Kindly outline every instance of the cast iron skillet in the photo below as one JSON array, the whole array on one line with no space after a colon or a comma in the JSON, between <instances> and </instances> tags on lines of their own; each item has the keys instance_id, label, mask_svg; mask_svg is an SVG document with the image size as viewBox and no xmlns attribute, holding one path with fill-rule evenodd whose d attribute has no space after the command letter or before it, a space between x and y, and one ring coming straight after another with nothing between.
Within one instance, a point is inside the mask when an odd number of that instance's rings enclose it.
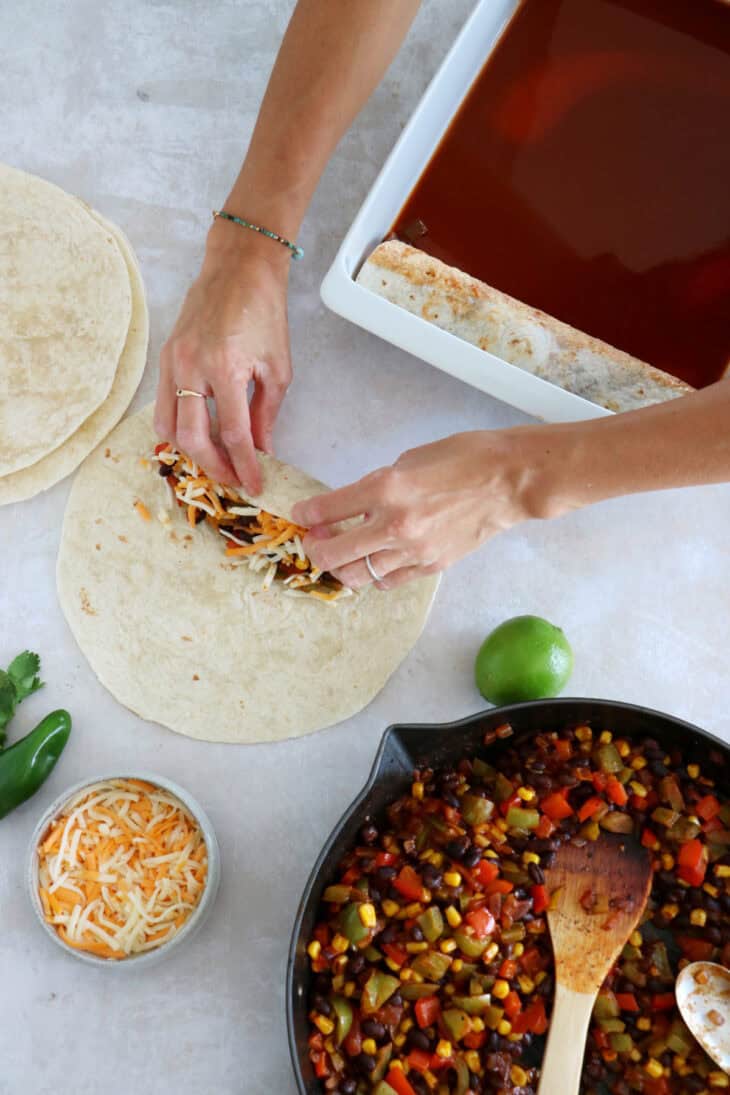
<instances>
[{"instance_id":1,"label":"cast iron skillet","mask_svg":"<svg viewBox=\"0 0 730 1095\"><path fill-rule=\"evenodd\" d=\"M300 1095L321 1095L323 1090L308 1059L308 1023L309 961L305 950L316 922L321 893L334 877L338 863L356 842L356 836L368 815L376 816L410 786L413 768L423 764L434 768L455 763L478 750L484 756L483 739L485 732L509 721L515 734L505 742L497 740L489 750L493 759L503 747L541 730L550 731L587 721L595 730L609 729L622 736L649 736L669 746L681 745L686 763L707 761L709 752L715 752L714 773L719 789L730 795L730 748L716 737L688 723L654 710L612 701L584 699L557 699L520 704L487 710L450 724L394 725L385 731L366 785L333 830L315 864L306 885L295 920L289 953L286 985L288 1041L294 1071Z\"/></svg>"}]
</instances>

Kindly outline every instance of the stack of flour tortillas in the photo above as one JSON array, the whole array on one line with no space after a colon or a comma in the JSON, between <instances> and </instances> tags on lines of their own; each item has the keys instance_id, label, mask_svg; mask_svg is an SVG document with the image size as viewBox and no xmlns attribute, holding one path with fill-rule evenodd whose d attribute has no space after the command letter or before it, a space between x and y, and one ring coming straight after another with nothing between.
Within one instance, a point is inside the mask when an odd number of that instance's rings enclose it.
<instances>
[{"instance_id":1,"label":"stack of flour tortillas","mask_svg":"<svg viewBox=\"0 0 730 1095\"><path fill-rule=\"evenodd\" d=\"M27 499L58 482L75 469L121 418L139 383L145 365L148 336L148 316L141 276L130 246L120 230L71 195L40 178L0 164L0 505Z\"/></svg>"}]
</instances>

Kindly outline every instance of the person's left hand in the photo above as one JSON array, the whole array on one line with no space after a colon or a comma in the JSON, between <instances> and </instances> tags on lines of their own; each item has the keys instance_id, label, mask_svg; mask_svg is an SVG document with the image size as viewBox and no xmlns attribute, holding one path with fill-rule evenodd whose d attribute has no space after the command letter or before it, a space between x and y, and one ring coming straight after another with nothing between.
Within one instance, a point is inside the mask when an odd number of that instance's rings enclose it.
<instances>
[{"instance_id":1,"label":"person's left hand","mask_svg":"<svg viewBox=\"0 0 730 1095\"><path fill-rule=\"evenodd\" d=\"M406 452L391 466L371 473L353 485L298 503L293 512L293 519L310 530L304 542L305 550L321 570L330 572L352 589L373 582L364 558L369 553L372 567L383 579L376 584L382 589L391 589L413 579L439 572L501 531L529 518L555 516L571 506L563 501L552 502L545 470L561 459L559 447L548 439L554 427L542 426L464 433ZM344 530L336 527L346 519L363 516L364 520Z\"/></svg>"}]
</instances>

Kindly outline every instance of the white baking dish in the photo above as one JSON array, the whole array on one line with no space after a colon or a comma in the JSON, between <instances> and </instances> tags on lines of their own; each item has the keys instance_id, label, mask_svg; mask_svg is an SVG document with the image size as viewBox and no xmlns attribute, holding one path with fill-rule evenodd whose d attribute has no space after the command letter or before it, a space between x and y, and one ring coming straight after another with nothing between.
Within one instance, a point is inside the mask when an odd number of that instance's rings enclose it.
<instances>
[{"instance_id":1,"label":"white baking dish","mask_svg":"<svg viewBox=\"0 0 730 1095\"><path fill-rule=\"evenodd\" d=\"M451 375L536 417L551 421L590 419L611 413L462 340L372 293L354 281L364 260L385 237L517 5L517 0L479 0L393 149L345 237L335 259L321 286L322 299L330 309Z\"/></svg>"}]
</instances>

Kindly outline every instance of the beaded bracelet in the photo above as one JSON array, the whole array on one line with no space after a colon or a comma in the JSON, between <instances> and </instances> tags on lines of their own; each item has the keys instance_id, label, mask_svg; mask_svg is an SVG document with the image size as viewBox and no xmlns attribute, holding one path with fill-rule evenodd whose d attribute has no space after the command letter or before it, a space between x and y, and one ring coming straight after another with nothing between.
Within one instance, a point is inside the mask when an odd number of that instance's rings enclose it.
<instances>
[{"instance_id":1,"label":"beaded bracelet","mask_svg":"<svg viewBox=\"0 0 730 1095\"><path fill-rule=\"evenodd\" d=\"M304 252L303 248L295 244L278 234L261 226L257 225L237 216L231 214L225 211L217 211L213 210L212 214L214 218L221 218L232 222L244 228L250 229L271 239L287 247L291 252L292 260L301 260L304 256Z\"/></svg>"}]
</instances>

